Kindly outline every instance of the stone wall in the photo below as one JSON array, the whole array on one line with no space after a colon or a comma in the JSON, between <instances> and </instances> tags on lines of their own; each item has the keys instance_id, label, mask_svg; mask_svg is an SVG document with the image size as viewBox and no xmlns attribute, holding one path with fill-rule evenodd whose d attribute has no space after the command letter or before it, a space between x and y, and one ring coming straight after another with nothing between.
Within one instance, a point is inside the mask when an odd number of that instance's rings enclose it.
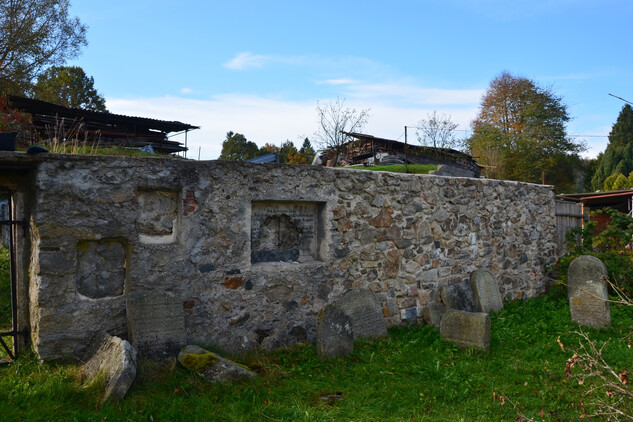
<instances>
[{"instance_id":1,"label":"stone wall","mask_svg":"<svg viewBox=\"0 0 633 422\"><path fill-rule=\"evenodd\" d=\"M31 335L35 350L42 359L65 358L82 355L94 335L102 330L124 338L149 336L130 332L139 328L128 307L144 298L143 306L154 306L149 298L162 294L150 316L160 327L164 318L184 324L182 336L189 343L215 344L234 352L259 347L269 348L314 340L318 310L352 288L368 288L378 295L388 326L419 318L426 303L436 301L440 286L468 279L471 272L482 267L494 273L504 298L531 297L543 292L546 284L545 267L555 261L554 195L550 187L511 182L323 168L319 167L153 159L49 155L33 158L30 220L31 246L29 300Z\"/></svg>"}]
</instances>

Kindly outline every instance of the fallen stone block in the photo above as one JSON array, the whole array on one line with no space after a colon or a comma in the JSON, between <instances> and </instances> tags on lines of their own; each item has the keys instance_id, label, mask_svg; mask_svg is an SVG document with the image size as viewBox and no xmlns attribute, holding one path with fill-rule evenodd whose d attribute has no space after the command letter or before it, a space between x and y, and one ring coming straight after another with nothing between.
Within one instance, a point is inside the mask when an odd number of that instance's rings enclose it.
<instances>
[{"instance_id":1,"label":"fallen stone block","mask_svg":"<svg viewBox=\"0 0 633 422\"><path fill-rule=\"evenodd\" d=\"M503 309L503 303L497 282L490 271L484 269L480 269L472 272L470 279L470 286L474 294L477 311L480 312L490 313L491 311L498 312Z\"/></svg>"},{"instance_id":2,"label":"fallen stone block","mask_svg":"<svg viewBox=\"0 0 633 422\"><path fill-rule=\"evenodd\" d=\"M590 280L583 285L577 285L572 296L569 299L571 316L572 320L580 325L586 326L598 329L610 327L611 323L610 310L607 287L605 283L595 283Z\"/></svg>"},{"instance_id":3,"label":"fallen stone block","mask_svg":"<svg viewBox=\"0 0 633 422\"><path fill-rule=\"evenodd\" d=\"M322 358L333 358L350 354L354 351L354 337L351 322L349 316L337 305L331 304L325 306L318 314L316 341L317 353Z\"/></svg>"},{"instance_id":4,"label":"fallen stone block","mask_svg":"<svg viewBox=\"0 0 633 422\"><path fill-rule=\"evenodd\" d=\"M183 347L178 355L177 359L183 366L199 374L206 380L211 383L222 382L233 382L245 378L255 378L256 374L247 368L224 358L216 354L198 346L192 345L188 345Z\"/></svg>"},{"instance_id":5,"label":"fallen stone block","mask_svg":"<svg viewBox=\"0 0 633 422\"><path fill-rule=\"evenodd\" d=\"M86 363L81 367L81 371L90 381L102 373L105 377L106 385L103 401L122 399L125 395L132 384L136 376L136 351L129 342L105 333L99 336L93 344L92 350Z\"/></svg>"},{"instance_id":6,"label":"fallen stone block","mask_svg":"<svg viewBox=\"0 0 633 422\"><path fill-rule=\"evenodd\" d=\"M446 311L440 323L440 335L447 340L452 342L461 347L470 347L482 349L488 351L490 347L490 341L491 321L490 316L486 313L475 313L450 309Z\"/></svg>"}]
</instances>

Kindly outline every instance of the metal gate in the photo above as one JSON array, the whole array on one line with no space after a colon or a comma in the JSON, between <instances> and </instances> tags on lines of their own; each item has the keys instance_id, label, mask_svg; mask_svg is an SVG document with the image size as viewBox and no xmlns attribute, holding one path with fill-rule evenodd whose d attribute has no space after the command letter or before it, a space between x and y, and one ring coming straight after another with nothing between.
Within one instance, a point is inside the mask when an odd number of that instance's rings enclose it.
<instances>
[{"instance_id":1,"label":"metal gate","mask_svg":"<svg viewBox=\"0 0 633 422\"><path fill-rule=\"evenodd\" d=\"M25 227L24 221L14 221L14 217L11 190L4 188L0 188L0 229L1 233L0 256L0 360L5 361L16 357L17 336L26 334L18 331L17 326L17 295L15 241L16 230L20 227Z\"/></svg>"}]
</instances>

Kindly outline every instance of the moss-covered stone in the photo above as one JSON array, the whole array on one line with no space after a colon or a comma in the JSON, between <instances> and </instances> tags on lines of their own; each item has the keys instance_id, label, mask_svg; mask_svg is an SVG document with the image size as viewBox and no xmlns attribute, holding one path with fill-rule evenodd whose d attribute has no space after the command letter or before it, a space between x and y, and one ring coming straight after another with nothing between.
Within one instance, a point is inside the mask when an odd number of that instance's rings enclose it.
<instances>
[{"instance_id":1,"label":"moss-covered stone","mask_svg":"<svg viewBox=\"0 0 633 422\"><path fill-rule=\"evenodd\" d=\"M183 366L194 371L199 372L203 372L210 367L216 365L220 360L216 355L212 353L206 353L204 354L187 354L183 356L182 361Z\"/></svg>"}]
</instances>

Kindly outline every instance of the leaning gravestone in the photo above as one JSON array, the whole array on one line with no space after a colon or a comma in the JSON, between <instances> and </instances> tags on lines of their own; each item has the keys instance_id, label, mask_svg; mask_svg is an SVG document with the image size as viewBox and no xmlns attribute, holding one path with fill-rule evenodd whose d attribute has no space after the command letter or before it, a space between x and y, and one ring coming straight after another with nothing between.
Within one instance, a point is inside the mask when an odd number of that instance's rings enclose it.
<instances>
[{"instance_id":1,"label":"leaning gravestone","mask_svg":"<svg viewBox=\"0 0 633 422\"><path fill-rule=\"evenodd\" d=\"M90 381L99 374L104 374L106 383L105 392L103 401L122 399L125 395L132 384L136 376L136 350L132 347L130 343L117 337L105 333L96 339L88 361L81 367L81 371Z\"/></svg>"},{"instance_id":2,"label":"leaning gravestone","mask_svg":"<svg viewBox=\"0 0 633 422\"><path fill-rule=\"evenodd\" d=\"M568 269L568 298L571 298L574 294L578 286L584 286L589 282L605 284L604 277L607 277L607 270L605 264L599 259L595 257L587 255L583 255L573 260Z\"/></svg>"},{"instance_id":3,"label":"leaning gravestone","mask_svg":"<svg viewBox=\"0 0 633 422\"><path fill-rule=\"evenodd\" d=\"M387 335L387 329L380 304L374 294L370 291L366 289L357 289L345 293L340 299L336 301L337 306L349 317L352 329L354 340L358 338L370 339Z\"/></svg>"},{"instance_id":4,"label":"leaning gravestone","mask_svg":"<svg viewBox=\"0 0 633 422\"><path fill-rule=\"evenodd\" d=\"M350 319L346 313L336 304L328 304L318 314L316 341L317 353L322 358L333 358L350 354L354 351L354 336Z\"/></svg>"},{"instance_id":5,"label":"leaning gravestone","mask_svg":"<svg viewBox=\"0 0 633 422\"><path fill-rule=\"evenodd\" d=\"M582 285L577 285L572 296L569 299L571 316L573 321L581 325L598 329L603 328L607 328L611 326L610 309L608 299L608 293L606 283L596 283L589 281Z\"/></svg>"},{"instance_id":6,"label":"leaning gravestone","mask_svg":"<svg viewBox=\"0 0 633 422\"><path fill-rule=\"evenodd\" d=\"M477 312L477 307L474 294L468 282L469 281L462 281L449 285L445 286L440 289L440 297L446 308L461 310L469 312Z\"/></svg>"},{"instance_id":7,"label":"leaning gravestone","mask_svg":"<svg viewBox=\"0 0 633 422\"><path fill-rule=\"evenodd\" d=\"M176 355L186 343L186 337L184 321L184 313L182 305L172 293L152 291L150 292L136 292L129 295L126 302L127 308L128 330L131 341L141 355Z\"/></svg>"},{"instance_id":8,"label":"leaning gravestone","mask_svg":"<svg viewBox=\"0 0 633 422\"><path fill-rule=\"evenodd\" d=\"M503 303L497 282L490 271L484 269L480 269L472 272L470 279L470 286L474 294L476 304L479 312L491 313L489 312L499 312L503 307Z\"/></svg>"},{"instance_id":9,"label":"leaning gravestone","mask_svg":"<svg viewBox=\"0 0 633 422\"><path fill-rule=\"evenodd\" d=\"M440 323L440 335L447 340L452 342L461 347L470 347L482 349L488 351L490 347L490 341L491 321L490 316L486 313L475 313L449 309L444 315Z\"/></svg>"},{"instance_id":10,"label":"leaning gravestone","mask_svg":"<svg viewBox=\"0 0 633 422\"><path fill-rule=\"evenodd\" d=\"M422 314L425 324L435 326L435 328L439 329L441 320L446 310L442 304L434 302L427 304L423 309Z\"/></svg>"},{"instance_id":11,"label":"leaning gravestone","mask_svg":"<svg viewBox=\"0 0 633 422\"><path fill-rule=\"evenodd\" d=\"M199 374L206 380L212 383L219 382L229 382L236 381L243 378L255 378L257 375L245 367L222 357L198 346L192 345L187 345L182 348L178 355L177 360L185 367Z\"/></svg>"}]
</instances>

